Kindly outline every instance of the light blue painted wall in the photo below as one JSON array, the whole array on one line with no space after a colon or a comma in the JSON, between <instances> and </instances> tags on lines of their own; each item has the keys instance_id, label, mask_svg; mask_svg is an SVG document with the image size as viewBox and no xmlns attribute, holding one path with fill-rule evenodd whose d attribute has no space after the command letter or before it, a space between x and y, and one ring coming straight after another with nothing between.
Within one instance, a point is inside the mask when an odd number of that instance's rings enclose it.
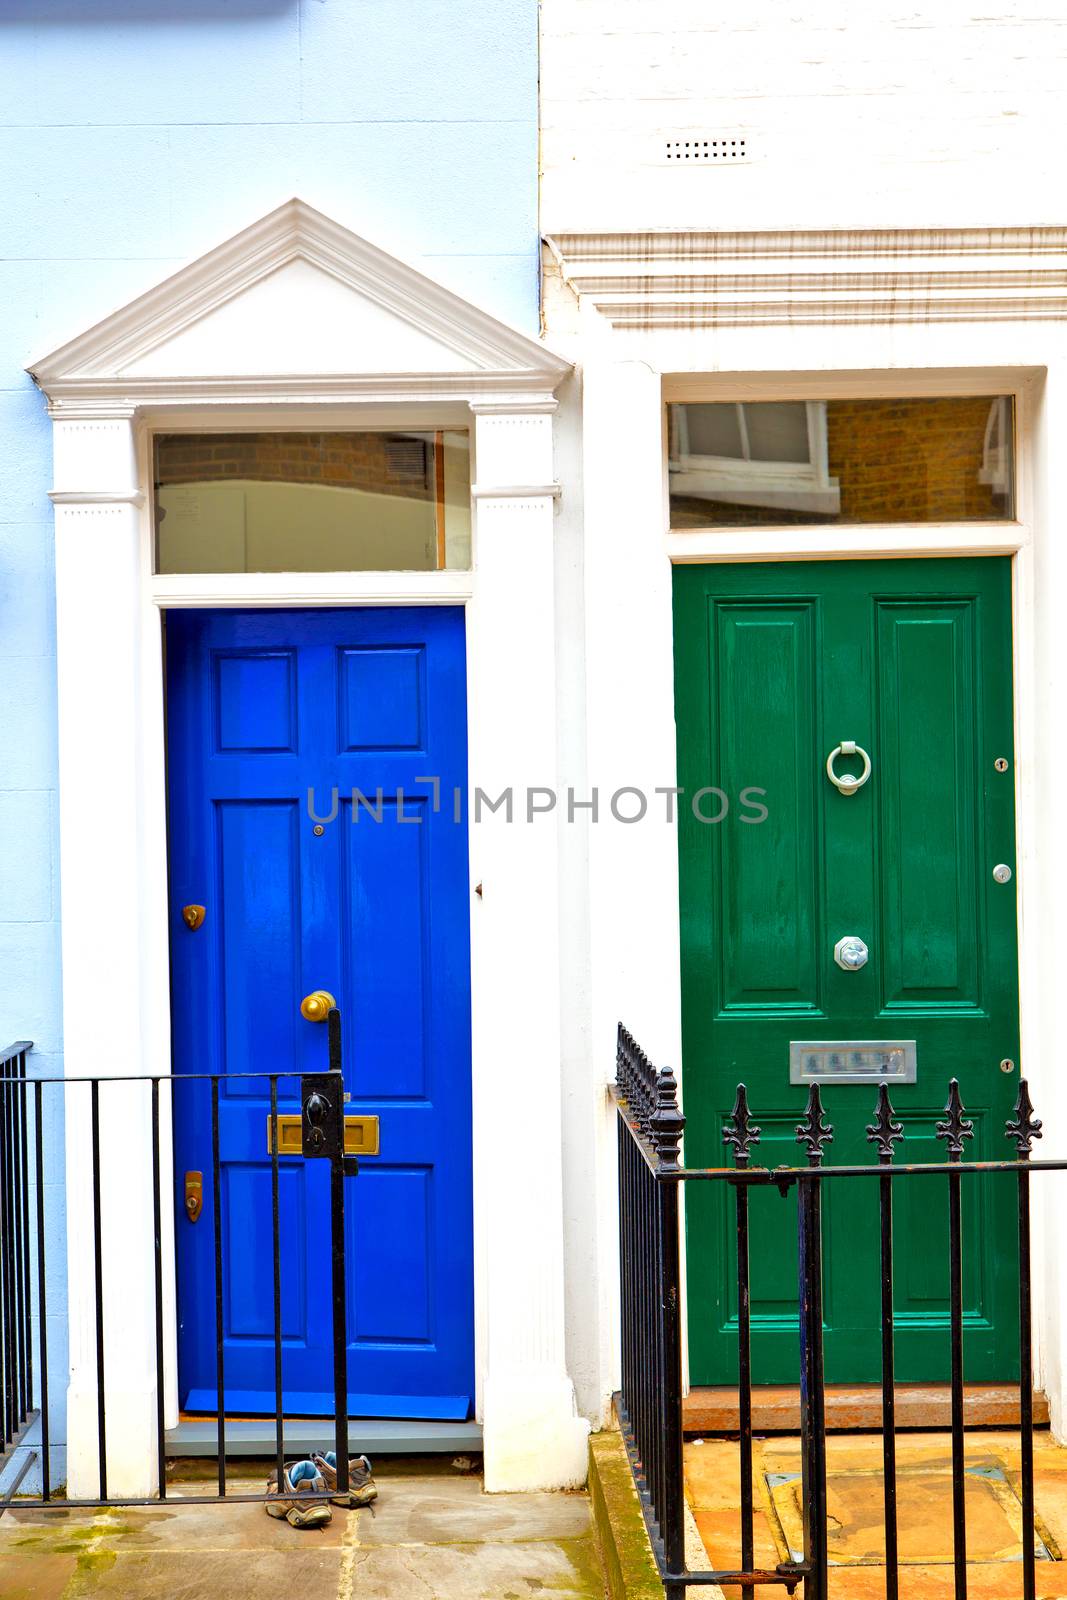
<instances>
[{"instance_id":1,"label":"light blue painted wall","mask_svg":"<svg viewBox=\"0 0 1067 1600\"><path fill-rule=\"evenodd\" d=\"M537 0L202 0L2 0L0 8L0 1042L32 1037L37 1069L61 1071L53 550L50 507L50 427L41 398L22 369L38 356L295 193L530 334L537 331ZM50 1361L57 1404L66 1384L64 1277L57 1248L50 1287ZM57 1155L45 1201L55 1247L62 1243L61 1121L49 1140Z\"/></svg>"}]
</instances>

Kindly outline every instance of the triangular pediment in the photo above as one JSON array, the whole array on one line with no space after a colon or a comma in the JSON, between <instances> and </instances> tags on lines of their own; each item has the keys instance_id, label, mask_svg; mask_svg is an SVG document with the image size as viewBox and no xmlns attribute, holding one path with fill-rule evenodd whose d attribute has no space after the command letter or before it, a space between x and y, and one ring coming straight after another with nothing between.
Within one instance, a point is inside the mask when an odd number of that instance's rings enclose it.
<instances>
[{"instance_id":1,"label":"triangular pediment","mask_svg":"<svg viewBox=\"0 0 1067 1600\"><path fill-rule=\"evenodd\" d=\"M442 392L551 391L570 368L562 358L295 198L32 365L33 377L52 400L161 400L201 393L215 398L278 391L301 393Z\"/></svg>"}]
</instances>

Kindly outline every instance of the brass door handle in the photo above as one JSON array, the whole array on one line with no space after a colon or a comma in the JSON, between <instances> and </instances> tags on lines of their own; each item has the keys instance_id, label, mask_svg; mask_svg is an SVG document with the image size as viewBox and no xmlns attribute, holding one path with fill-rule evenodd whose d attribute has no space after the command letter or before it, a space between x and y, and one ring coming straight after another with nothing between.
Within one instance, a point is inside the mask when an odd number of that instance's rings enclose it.
<instances>
[{"instance_id":1,"label":"brass door handle","mask_svg":"<svg viewBox=\"0 0 1067 1600\"><path fill-rule=\"evenodd\" d=\"M336 1008L336 999L326 990L316 990L305 996L300 1004L300 1011L305 1020L319 1023L327 1021L329 1011Z\"/></svg>"}]
</instances>

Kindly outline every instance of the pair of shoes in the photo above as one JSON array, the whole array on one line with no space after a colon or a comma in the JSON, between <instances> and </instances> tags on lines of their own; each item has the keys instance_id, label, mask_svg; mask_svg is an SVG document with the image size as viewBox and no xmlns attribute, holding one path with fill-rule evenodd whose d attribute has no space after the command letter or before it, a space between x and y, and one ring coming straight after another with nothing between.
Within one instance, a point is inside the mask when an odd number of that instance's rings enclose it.
<instances>
[{"instance_id":1,"label":"pair of shoes","mask_svg":"<svg viewBox=\"0 0 1067 1600\"><path fill-rule=\"evenodd\" d=\"M327 1485L317 1466L310 1460L305 1459L284 1468L282 1485L279 1490L277 1473L272 1474L267 1484L267 1495L288 1497L265 1501L265 1510L269 1516L287 1521L295 1528L312 1529L324 1526L332 1520L332 1511L324 1498L309 1498L327 1495Z\"/></svg>"},{"instance_id":2,"label":"pair of shoes","mask_svg":"<svg viewBox=\"0 0 1067 1600\"><path fill-rule=\"evenodd\" d=\"M322 1454L315 1454L312 1458L313 1464L325 1483L335 1504L352 1508L367 1506L377 1498L378 1490L372 1475L372 1465L366 1454L349 1459L349 1487L347 1492L336 1493L337 1477L335 1452L331 1450Z\"/></svg>"}]
</instances>

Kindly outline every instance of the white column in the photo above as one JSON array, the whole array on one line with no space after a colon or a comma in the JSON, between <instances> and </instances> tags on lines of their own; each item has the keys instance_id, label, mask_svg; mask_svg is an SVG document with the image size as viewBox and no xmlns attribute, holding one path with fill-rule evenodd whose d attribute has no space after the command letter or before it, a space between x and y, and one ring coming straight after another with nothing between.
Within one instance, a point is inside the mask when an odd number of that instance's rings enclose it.
<instances>
[{"instance_id":1,"label":"white column","mask_svg":"<svg viewBox=\"0 0 1067 1600\"><path fill-rule=\"evenodd\" d=\"M141 552L132 418L128 414L55 421L54 435L64 1043L66 1075L72 1079L98 1075L134 1075L160 1067L144 1058L143 1038L150 1033L142 975L147 947L143 795ZM156 1489L153 1236L149 1086L111 1084L100 1088L100 1164L108 1491L133 1496L151 1495ZM70 1380L68 1392L68 1495L90 1498L98 1493L97 1358L89 1087L72 1084L66 1090L66 1134Z\"/></svg>"},{"instance_id":2,"label":"white column","mask_svg":"<svg viewBox=\"0 0 1067 1600\"><path fill-rule=\"evenodd\" d=\"M585 1481L588 1422L578 1417L565 1359L559 993L558 821L554 811L530 812L555 797L557 777L553 560L552 403L475 405L476 598L469 609L470 764L475 1182L485 1475L491 1491L565 1487ZM512 805L490 813L478 791L493 799L510 792Z\"/></svg>"},{"instance_id":3,"label":"white column","mask_svg":"<svg viewBox=\"0 0 1067 1600\"><path fill-rule=\"evenodd\" d=\"M1017 558L1016 624L1023 644L1032 628L1034 682L1015 685L1020 714L1017 728L1019 819L1019 878L1021 921L1021 1055L1038 1116L1044 1120L1044 1138L1034 1146L1034 1157L1061 1158L1067 1153L1067 1089L1063 1069L1063 997L1064 893L1067 886L1067 837L1063 824L1063 796L1067 782L1067 754L1062 735L1064 698L1067 693L1067 634L1063 622L1067 598L1067 546L1062 535L1067 508L1067 463L1061 443L1067 422L1067 362L1051 343L1046 381L1032 386L1036 413L1034 435L1034 547ZM1064 1189L1061 1175L1033 1179L1035 1313L1038 1329L1038 1381L1049 1394L1053 1432L1061 1442L1067 1437L1067 1275L1062 1242Z\"/></svg>"},{"instance_id":4,"label":"white column","mask_svg":"<svg viewBox=\"0 0 1067 1600\"><path fill-rule=\"evenodd\" d=\"M673 666L672 571L662 543L666 524L661 378L646 363L592 358L583 369L584 574L588 776L599 797L598 822L589 829L591 1055L600 1108L595 1158L601 1174L598 1251L602 1306L600 1356L603 1405L617 1382L617 1220L614 1173L614 1118L602 1086L613 1079L617 1022L624 1021L657 1065L681 1068L678 879L676 800L664 791L676 784ZM624 790L637 790L649 807L638 822L640 800Z\"/></svg>"}]
</instances>

